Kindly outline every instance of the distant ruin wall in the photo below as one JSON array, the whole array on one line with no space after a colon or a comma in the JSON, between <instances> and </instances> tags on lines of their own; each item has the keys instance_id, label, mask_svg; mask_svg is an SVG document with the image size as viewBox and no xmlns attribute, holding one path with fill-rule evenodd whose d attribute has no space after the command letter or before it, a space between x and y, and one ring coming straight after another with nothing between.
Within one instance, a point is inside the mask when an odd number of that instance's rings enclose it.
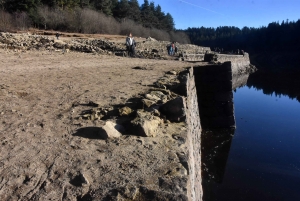
<instances>
[{"instance_id":1,"label":"distant ruin wall","mask_svg":"<svg viewBox=\"0 0 300 201\"><path fill-rule=\"evenodd\" d=\"M187 61L203 61L204 59L204 54L189 54L183 53L182 56L182 60Z\"/></svg>"},{"instance_id":2,"label":"distant ruin wall","mask_svg":"<svg viewBox=\"0 0 300 201\"><path fill-rule=\"evenodd\" d=\"M167 46L171 44L171 42L165 41L142 41L144 42L137 43L136 48L137 51L142 51L151 52L153 51L160 55L168 55ZM176 44L178 54L203 54L207 51L211 51L209 47L205 47L189 44L183 44L175 43L175 46Z\"/></svg>"},{"instance_id":3,"label":"distant ruin wall","mask_svg":"<svg viewBox=\"0 0 300 201\"><path fill-rule=\"evenodd\" d=\"M188 191L190 200L195 201L202 201L203 194L202 187L201 164L201 128L198 104L197 94L194 75L193 68L190 68L186 85L187 89L186 120L188 127L187 143L189 154L189 183L190 183Z\"/></svg>"},{"instance_id":4,"label":"distant ruin wall","mask_svg":"<svg viewBox=\"0 0 300 201\"><path fill-rule=\"evenodd\" d=\"M231 61L232 65L232 71L233 75L239 74L246 70L246 67L249 67L250 63L249 54L247 53L245 53L243 57L243 55L232 55L218 54L218 59L217 61L222 63L227 61Z\"/></svg>"},{"instance_id":5,"label":"distant ruin wall","mask_svg":"<svg viewBox=\"0 0 300 201\"><path fill-rule=\"evenodd\" d=\"M231 68L232 66L232 71L233 75L242 74L248 72L248 67L250 67L250 60L248 52L243 55L239 55L221 54L215 54L209 53L211 54L205 54L204 59L204 61L209 62L219 63L223 63L229 61L232 63Z\"/></svg>"}]
</instances>

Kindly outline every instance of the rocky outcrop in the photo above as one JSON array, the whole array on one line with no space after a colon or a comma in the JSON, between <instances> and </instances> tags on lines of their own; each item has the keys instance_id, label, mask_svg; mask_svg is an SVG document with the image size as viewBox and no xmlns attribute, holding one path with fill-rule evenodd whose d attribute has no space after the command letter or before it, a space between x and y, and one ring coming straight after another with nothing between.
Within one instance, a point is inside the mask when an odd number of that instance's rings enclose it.
<instances>
[{"instance_id":1,"label":"rocky outcrop","mask_svg":"<svg viewBox=\"0 0 300 201\"><path fill-rule=\"evenodd\" d=\"M187 200L202 201L201 170L201 128L198 109L198 105L195 81L192 67L182 72L171 71L167 72L165 76L158 80L161 84L135 99L135 101L124 105L118 105L107 108L99 108L98 104L89 102L88 104L81 103L73 106L82 105L86 105L93 107L90 111L84 110L78 118L88 121L97 121L106 120L106 125L101 127L101 132L105 127L106 133L113 133L104 137L108 141L111 139L119 139L118 142L125 136L139 136L138 141L151 150L138 149L139 156L147 155L147 157L142 157L143 163L135 166L145 164L151 164L155 162L148 155L154 154L160 162L155 165L157 172L150 175L151 179L142 178L138 171L124 176L127 178L131 178L130 185L117 185L107 193L99 197L99 200L107 199L112 200L128 199L133 200ZM88 115L98 114L101 119L95 120ZM165 140L170 136L173 139L165 144ZM121 161L119 165L121 167L126 166ZM116 128L117 125L125 129L121 130ZM115 132L120 132L120 135L114 135ZM178 95L178 91L186 95ZM177 126L185 125L181 129ZM75 134L78 136L86 136L81 134ZM148 146L146 142L152 142ZM133 178L138 178L138 182ZM83 118L84 115L89 118ZM176 142L173 145L171 141ZM126 149L127 146L122 145Z\"/></svg>"},{"instance_id":2,"label":"rocky outcrop","mask_svg":"<svg viewBox=\"0 0 300 201\"><path fill-rule=\"evenodd\" d=\"M40 50L57 51L61 51L65 53L70 50L73 51L85 52L90 53L111 54L114 50L118 48L114 43L103 40L94 39L92 40L84 39L64 40L66 41L60 40L56 40L55 37L41 35L21 34L16 34L6 33L0 32L0 48L8 49L16 51Z\"/></svg>"}]
</instances>

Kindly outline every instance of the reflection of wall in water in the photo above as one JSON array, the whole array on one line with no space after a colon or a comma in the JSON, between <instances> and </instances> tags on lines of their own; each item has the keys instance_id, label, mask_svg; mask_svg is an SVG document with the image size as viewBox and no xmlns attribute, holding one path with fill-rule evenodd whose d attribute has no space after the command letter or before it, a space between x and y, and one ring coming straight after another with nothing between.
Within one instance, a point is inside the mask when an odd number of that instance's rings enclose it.
<instances>
[{"instance_id":1,"label":"reflection of wall in water","mask_svg":"<svg viewBox=\"0 0 300 201\"><path fill-rule=\"evenodd\" d=\"M232 88L233 90L244 86L246 85L249 77L249 74L244 74L237 76L238 75L233 76L232 81Z\"/></svg>"},{"instance_id":2,"label":"reflection of wall in water","mask_svg":"<svg viewBox=\"0 0 300 201\"><path fill-rule=\"evenodd\" d=\"M232 90L245 85L247 82L249 74L243 74L239 76L233 73L234 67L231 62L226 62L219 65L214 65L194 67L194 73L196 84L198 102L201 125L203 129L201 136L201 144L202 176L203 200L207 201L214 200L213 197L215 194L214 190L216 190L215 186L222 182L225 172L232 139L235 131L235 124L234 109L233 94Z\"/></svg>"},{"instance_id":3,"label":"reflection of wall in water","mask_svg":"<svg viewBox=\"0 0 300 201\"><path fill-rule=\"evenodd\" d=\"M227 160L229 155L232 139L234 135L235 129L214 129L212 130L203 130L201 138L202 153L201 161L202 159L202 186L204 194L203 195L203 200L207 201L214 200L213 197L216 193L213 191L217 188L215 187L218 183L222 183L226 168Z\"/></svg>"}]
</instances>

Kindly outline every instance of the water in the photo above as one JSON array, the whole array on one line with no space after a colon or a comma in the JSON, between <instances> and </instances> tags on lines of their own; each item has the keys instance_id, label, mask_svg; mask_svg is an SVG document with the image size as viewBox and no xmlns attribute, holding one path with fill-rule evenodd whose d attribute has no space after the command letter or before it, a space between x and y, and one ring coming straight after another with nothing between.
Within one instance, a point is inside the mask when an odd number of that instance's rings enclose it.
<instances>
[{"instance_id":1,"label":"water","mask_svg":"<svg viewBox=\"0 0 300 201\"><path fill-rule=\"evenodd\" d=\"M207 156L202 157L202 162L206 163L204 167L208 169L203 174L204 201L237 201L241 200L246 201L293 201L300 200L300 102L295 98L295 94L300 94L300 85L291 88L280 85L278 89L270 87L270 81L268 81L261 76L255 76L259 79L252 79L250 74L247 85L237 89L234 93L234 102L236 122L237 127L235 131L227 132L227 139L222 139L220 132L215 130L213 139L209 131L204 132L204 137L210 138L210 140L204 140L205 149L201 152ZM269 86L264 90L264 82ZM286 94L292 94L290 97Z\"/></svg>"}]
</instances>

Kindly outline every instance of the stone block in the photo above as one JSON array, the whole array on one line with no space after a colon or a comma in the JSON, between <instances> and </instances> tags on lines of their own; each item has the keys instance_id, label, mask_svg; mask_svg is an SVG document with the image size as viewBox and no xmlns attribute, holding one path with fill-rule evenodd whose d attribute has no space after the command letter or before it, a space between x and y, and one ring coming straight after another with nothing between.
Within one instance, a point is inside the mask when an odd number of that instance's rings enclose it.
<instances>
[{"instance_id":1,"label":"stone block","mask_svg":"<svg viewBox=\"0 0 300 201\"><path fill-rule=\"evenodd\" d=\"M178 97L174 99L169 101L161 106L160 108L160 112L165 115L168 120L178 122L182 120L182 118L184 118L186 114L185 113L186 104L185 99L184 97Z\"/></svg>"}]
</instances>

